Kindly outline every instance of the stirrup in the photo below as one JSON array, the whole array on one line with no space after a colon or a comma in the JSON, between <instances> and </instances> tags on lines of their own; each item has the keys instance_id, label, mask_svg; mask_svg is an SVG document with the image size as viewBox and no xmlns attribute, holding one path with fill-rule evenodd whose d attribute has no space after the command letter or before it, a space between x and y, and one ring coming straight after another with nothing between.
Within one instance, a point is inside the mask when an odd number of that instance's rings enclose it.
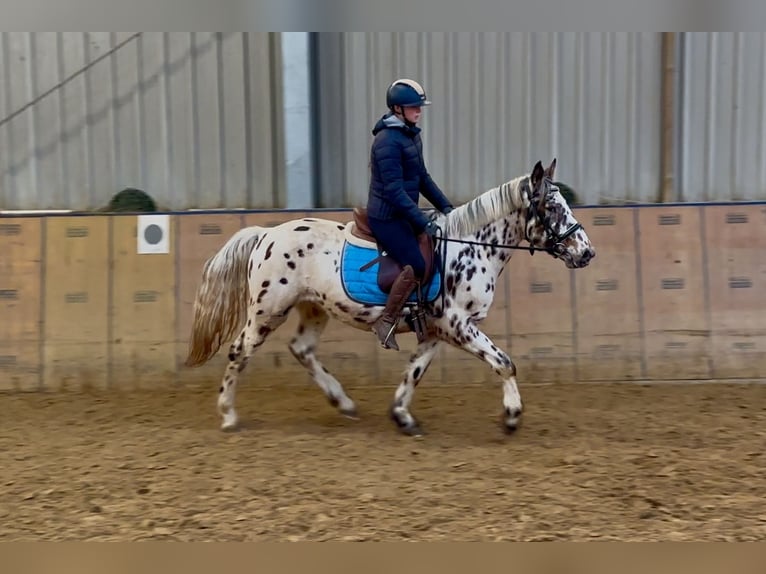
<instances>
[{"instance_id":1,"label":"stirrup","mask_svg":"<svg viewBox=\"0 0 766 574\"><path fill-rule=\"evenodd\" d=\"M426 314L424 308L418 308L413 311L412 318L412 329L416 335L418 343L424 342L427 338L428 327Z\"/></svg>"},{"instance_id":2,"label":"stirrup","mask_svg":"<svg viewBox=\"0 0 766 574\"><path fill-rule=\"evenodd\" d=\"M410 321L409 322L411 330L415 332L419 344L426 340L428 331L427 317L423 300L421 284L418 281L417 288L417 302L411 310L412 311L409 317Z\"/></svg>"},{"instance_id":3,"label":"stirrup","mask_svg":"<svg viewBox=\"0 0 766 574\"><path fill-rule=\"evenodd\" d=\"M398 325L398 320L393 322L390 328L381 343L384 348L391 349L398 349L398 344L395 339L395 332ZM393 341L393 346L389 346L389 341Z\"/></svg>"}]
</instances>

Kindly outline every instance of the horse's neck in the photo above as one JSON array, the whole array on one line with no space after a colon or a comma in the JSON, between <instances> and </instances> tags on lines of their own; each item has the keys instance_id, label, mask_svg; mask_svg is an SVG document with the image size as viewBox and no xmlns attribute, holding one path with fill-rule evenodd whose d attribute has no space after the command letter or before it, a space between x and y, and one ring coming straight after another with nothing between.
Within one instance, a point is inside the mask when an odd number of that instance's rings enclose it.
<instances>
[{"instance_id":1,"label":"horse's neck","mask_svg":"<svg viewBox=\"0 0 766 574\"><path fill-rule=\"evenodd\" d=\"M525 207L521 189L522 178L520 177L491 190L455 209L447 218L447 235L461 241L479 243L478 248L482 250L491 263L495 268L495 272L499 275L512 254L513 249L504 249L498 246L518 246L524 235L522 224Z\"/></svg>"},{"instance_id":2,"label":"horse's neck","mask_svg":"<svg viewBox=\"0 0 766 574\"><path fill-rule=\"evenodd\" d=\"M466 233L451 237L451 242L447 244L450 252L450 259L462 259L466 253L481 252L482 265L497 280L516 249L504 248L508 246L517 247L523 239L522 217L515 213L505 217L488 223L471 233Z\"/></svg>"},{"instance_id":3,"label":"horse's neck","mask_svg":"<svg viewBox=\"0 0 766 574\"><path fill-rule=\"evenodd\" d=\"M522 190L524 178L519 177L490 190L457 208L447 217L446 224L447 235L461 237L473 236L477 233L486 232L489 227L503 225L506 219L522 212L525 208L524 194Z\"/></svg>"}]
</instances>

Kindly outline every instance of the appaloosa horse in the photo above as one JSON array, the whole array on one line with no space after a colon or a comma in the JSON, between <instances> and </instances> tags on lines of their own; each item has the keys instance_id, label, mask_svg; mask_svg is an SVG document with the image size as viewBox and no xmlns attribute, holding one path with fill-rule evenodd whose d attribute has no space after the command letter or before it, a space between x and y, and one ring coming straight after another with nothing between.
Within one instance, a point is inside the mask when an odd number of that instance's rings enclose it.
<instances>
[{"instance_id":1,"label":"appaloosa horse","mask_svg":"<svg viewBox=\"0 0 766 574\"><path fill-rule=\"evenodd\" d=\"M235 393L239 376L254 352L294 309L301 320L288 348L342 415L356 418L356 405L316 356L318 340L330 317L372 334L371 325L382 311L391 277L396 277L396 264L382 253L364 228L365 214L356 210L353 221L346 224L315 218L295 219L270 228L254 226L240 230L205 264L201 284L197 290L187 366L200 365L209 359L239 331L229 350L229 360L219 392L218 406L224 430L236 428ZM420 435L420 426L409 410L416 385L426 372L441 342L446 342L485 361L503 381L504 428L515 430L523 410L513 360L478 328L493 303L496 280L523 239L529 244L524 249L545 251L571 268L583 268L596 256L590 240L552 180L556 160L546 169L537 161L530 174L517 177L434 219L442 231L435 254L424 247L427 257L434 255L430 281L409 299L396 332L412 331L426 319L423 330L417 329L419 343L396 390L389 414L404 433Z\"/></svg>"}]
</instances>

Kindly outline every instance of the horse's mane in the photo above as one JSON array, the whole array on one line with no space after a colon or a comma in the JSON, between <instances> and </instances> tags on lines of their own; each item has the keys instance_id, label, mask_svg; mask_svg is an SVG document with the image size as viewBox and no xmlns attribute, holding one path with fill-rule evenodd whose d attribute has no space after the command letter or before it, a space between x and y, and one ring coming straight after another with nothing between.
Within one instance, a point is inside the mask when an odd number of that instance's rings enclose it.
<instances>
[{"instance_id":1,"label":"horse's mane","mask_svg":"<svg viewBox=\"0 0 766 574\"><path fill-rule=\"evenodd\" d=\"M506 217L512 212L525 206L522 190L522 182L527 180L527 176L521 176L493 188L464 204L457 207L446 216L446 220L443 226L446 235L460 237L472 234L484 226L490 223Z\"/></svg>"}]
</instances>

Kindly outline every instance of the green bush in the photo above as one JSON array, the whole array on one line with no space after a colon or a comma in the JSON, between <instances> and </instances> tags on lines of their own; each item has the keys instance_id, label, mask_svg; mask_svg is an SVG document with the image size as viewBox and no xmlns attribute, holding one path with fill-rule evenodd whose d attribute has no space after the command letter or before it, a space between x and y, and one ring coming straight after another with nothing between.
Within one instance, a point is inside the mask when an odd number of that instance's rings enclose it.
<instances>
[{"instance_id":1,"label":"green bush","mask_svg":"<svg viewBox=\"0 0 766 574\"><path fill-rule=\"evenodd\" d=\"M564 183L560 182L554 182L555 185L558 186L559 190L569 205L578 205L580 202L578 197L575 191L571 187Z\"/></svg>"},{"instance_id":2,"label":"green bush","mask_svg":"<svg viewBox=\"0 0 766 574\"><path fill-rule=\"evenodd\" d=\"M133 188L125 188L113 196L108 205L103 211L112 212L154 212L158 211L156 203L149 194L141 190Z\"/></svg>"}]
</instances>

